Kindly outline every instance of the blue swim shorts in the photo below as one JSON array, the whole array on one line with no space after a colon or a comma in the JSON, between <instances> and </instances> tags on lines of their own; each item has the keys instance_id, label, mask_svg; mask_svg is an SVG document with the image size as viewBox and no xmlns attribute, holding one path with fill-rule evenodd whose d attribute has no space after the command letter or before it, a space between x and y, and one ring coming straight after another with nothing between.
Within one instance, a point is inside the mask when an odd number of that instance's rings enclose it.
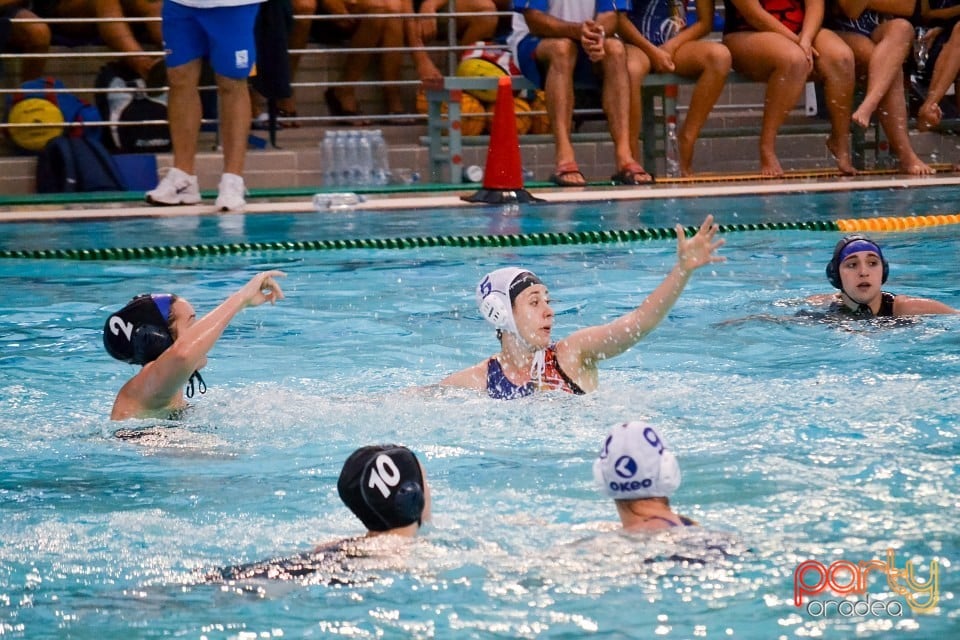
<instances>
[{"instance_id":1,"label":"blue swim shorts","mask_svg":"<svg viewBox=\"0 0 960 640\"><path fill-rule=\"evenodd\" d=\"M260 4L203 8L186 6L170 0L164 0L162 11L162 25L167 67L176 67L199 58L208 58L216 74L230 78L239 79L248 78L256 62L256 50L254 38L254 25Z\"/></svg>"},{"instance_id":2,"label":"blue swim shorts","mask_svg":"<svg viewBox=\"0 0 960 640\"><path fill-rule=\"evenodd\" d=\"M527 35L517 44L517 54L519 59L515 61L522 74L539 88L543 89L545 85L546 66L536 60L535 51L542 39L532 35ZM581 46L579 51L574 73L574 85L578 88L600 88L600 78L594 71L593 64Z\"/></svg>"}]
</instances>

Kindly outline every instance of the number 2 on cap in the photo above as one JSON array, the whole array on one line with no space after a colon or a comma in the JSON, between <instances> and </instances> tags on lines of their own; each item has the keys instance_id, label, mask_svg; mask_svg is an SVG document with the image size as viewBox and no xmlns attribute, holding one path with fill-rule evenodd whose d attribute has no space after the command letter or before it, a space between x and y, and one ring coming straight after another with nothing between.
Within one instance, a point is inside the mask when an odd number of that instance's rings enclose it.
<instances>
[{"instance_id":1,"label":"number 2 on cap","mask_svg":"<svg viewBox=\"0 0 960 640\"><path fill-rule=\"evenodd\" d=\"M114 335L118 335L122 331L129 342L131 340L133 328L133 323L125 322L118 316L112 316L109 321L109 326L111 331Z\"/></svg>"}]
</instances>

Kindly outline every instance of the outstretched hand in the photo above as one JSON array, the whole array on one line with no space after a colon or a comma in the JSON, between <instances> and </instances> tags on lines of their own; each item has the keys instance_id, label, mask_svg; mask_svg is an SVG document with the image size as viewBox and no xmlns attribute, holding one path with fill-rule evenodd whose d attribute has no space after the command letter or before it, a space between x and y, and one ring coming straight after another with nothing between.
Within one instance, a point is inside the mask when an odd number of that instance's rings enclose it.
<instances>
[{"instance_id":1,"label":"outstretched hand","mask_svg":"<svg viewBox=\"0 0 960 640\"><path fill-rule=\"evenodd\" d=\"M259 273L255 276L240 290L246 302L246 305L252 307L258 306L266 302L273 304L277 301L285 298L281 288L274 278L281 277L285 277L285 273L278 270L272 270Z\"/></svg>"},{"instance_id":2,"label":"outstretched hand","mask_svg":"<svg viewBox=\"0 0 960 640\"><path fill-rule=\"evenodd\" d=\"M725 243L725 239L715 239L718 229L718 225L714 223L713 215L708 215L694 236L687 239L683 228L680 224L676 224L678 265L686 272L690 272L707 264L716 263L725 261L724 257L715 255L715 251Z\"/></svg>"}]
</instances>

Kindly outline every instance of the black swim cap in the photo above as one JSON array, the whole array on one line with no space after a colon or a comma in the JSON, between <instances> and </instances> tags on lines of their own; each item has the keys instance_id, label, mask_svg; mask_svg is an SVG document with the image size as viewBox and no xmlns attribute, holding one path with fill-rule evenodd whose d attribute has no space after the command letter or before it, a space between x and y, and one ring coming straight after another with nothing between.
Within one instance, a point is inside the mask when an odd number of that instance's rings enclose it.
<instances>
[{"instance_id":1,"label":"black swim cap","mask_svg":"<svg viewBox=\"0 0 960 640\"><path fill-rule=\"evenodd\" d=\"M105 349L114 358L127 363L143 365L154 360L174 343L168 327L171 307L177 296L170 294L143 294L135 297L121 310L111 315L104 324L103 341Z\"/></svg>"},{"instance_id":2,"label":"black swim cap","mask_svg":"<svg viewBox=\"0 0 960 640\"><path fill-rule=\"evenodd\" d=\"M509 289L509 298L512 306L519 294L527 288L534 285L542 285L543 283L536 275L529 271L524 271L517 275L510 284Z\"/></svg>"},{"instance_id":3,"label":"black swim cap","mask_svg":"<svg viewBox=\"0 0 960 640\"><path fill-rule=\"evenodd\" d=\"M343 502L362 522L369 531L385 531L420 522L425 505L423 474L416 456L406 447L393 444L362 447L351 454L345 462L338 481L338 492Z\"/></svg>"}]
</instances>

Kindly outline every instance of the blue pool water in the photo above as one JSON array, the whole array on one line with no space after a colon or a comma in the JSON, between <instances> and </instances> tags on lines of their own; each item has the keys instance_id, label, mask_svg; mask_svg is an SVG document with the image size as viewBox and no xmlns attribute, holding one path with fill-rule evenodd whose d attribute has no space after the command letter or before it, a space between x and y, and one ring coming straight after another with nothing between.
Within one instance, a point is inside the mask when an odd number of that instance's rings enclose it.
<instances>
[{"instance_id":1,"label":"blue pool water","mask_svg":"<svg viewBox=\"0 0 960 640\"><path fill-rule=\"evenodd\" d=\"M656 286L675 260L674 240L549 247L268 252L176 259L87 262L0 260L0 425L0 637L22 638L522 637L949 638L960 628L957 530L960 397L959 317L930 317L900 325L797 322L804 296L829 290L822 269L839 234L813 231L754 231L727 234L726 263L699 271L663 325L631 351L601 366L601 390L588 396L546 395L522 401L497 402L430 384L496 351L495 336L474 310L473 287L483 272L509 264L525 264L548 282L557 311L556 336L610 319L635 306ZM710 211L722 222L768 222L957 212L957 198L950 190L926 189L551 206L511 212L478 209L4 225L1 249L71 248L616 229L694 224ZM115 392L135 369L111 360L102 349L100 329L107 314L139 292L172 290L188 298L203 314L258 270L282 268L287 299L275 307L244 310L227 330L203 372L210 388L182 423L129 422L129 428L162 427L155 438L134 443L118 439L107 417ZM342 462L357 445L394 440L419 452L434 490L434 521L398 562L362 566L355 584L257 584L249 588L196 584L203 570L303 551L311 545L360 533L359 524L339 501L334 484ZM633 418L657 423L679 457L684 478L672 504L703 528L648 537L625 537L614 532L615 510L593 487L590 467L607 427ZM803 560L884 560L890 547L925 580L939 562L939 604L932 613L916 614L874 574L863 597L881 605L878 615L815 614L793 604L794 570ZM960 239L954 226L877 235L891 260L890 291L933 297L960 309Z\"/></svg>"}]
</instances>

